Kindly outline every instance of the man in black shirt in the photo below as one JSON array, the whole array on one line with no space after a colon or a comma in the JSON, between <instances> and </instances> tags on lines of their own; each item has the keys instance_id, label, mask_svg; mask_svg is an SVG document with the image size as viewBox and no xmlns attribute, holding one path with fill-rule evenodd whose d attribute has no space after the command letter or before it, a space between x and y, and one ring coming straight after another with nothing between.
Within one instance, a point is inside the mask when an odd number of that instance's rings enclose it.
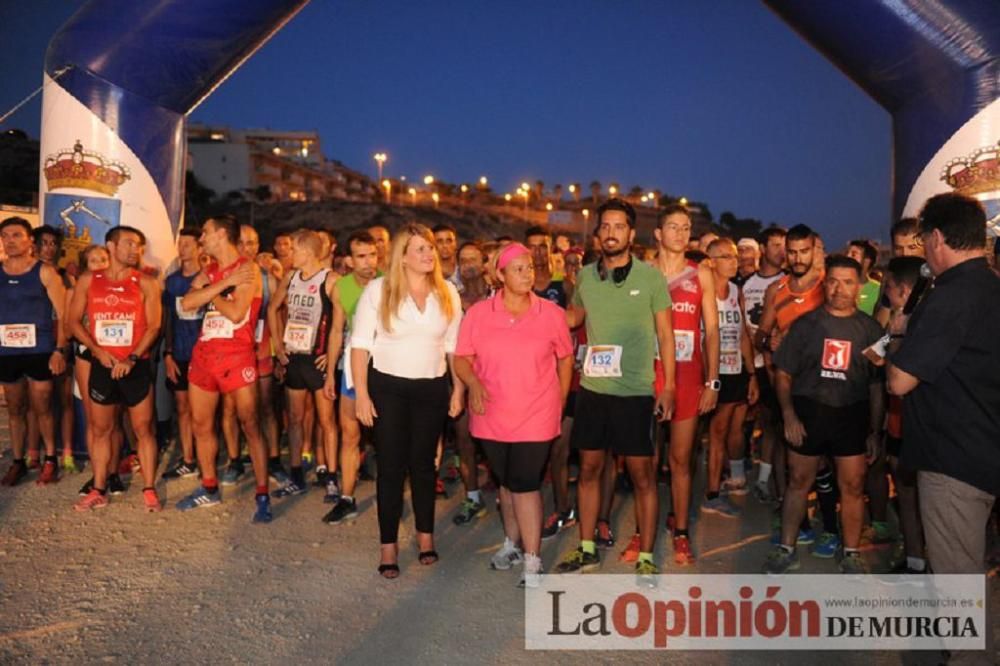
<instances>
[{"instance_id":1,"label":"man in black shirt","mask_svg":"<svg viewBox=\"0 0 1000 666\"><path fill-rule=\"evenodd\" d=\"M861 266L854 260L840 255L828 258L824 287L824 305L800 317L793 323L773 358L776 369L776 392L782 410L790 475L783 503L781 542L769 556L764 566L764 573L779 574L799 567L795 546L799 526L805 514L807 498L823 456L833 456L841 499L841 517L844 547L840 567L844 573L865 573L868 569L858 550L864 509L863 490L868 458L874 457L880 444L880 432L884 413L881 381L875 368L862 352L882 337L882 331L874 320L857 309L857 299L861 286Z\"/></svg>"},{"instance_id":2,"label":"man in black shirt","mask_svg":"<svg viewBox=\"0 0 1000 666\"><path fill-rule=\"evenodd\" d=\"M990 270L983 253L986 237L986 214L976 199L956 194L942 194L929 199L920 214L920 229L927 264L937 279L908 322L906 315L897 315L890 324L890 332L900 338L897 350L890 349L887 377L890 392L903 398L903 446L900 463L917 470L921 513L930 565L937 574L981 574L985 572L985 527L992 507L1000 491L1000 292L1000 278ZM993 654L988 622L986 644L989 656Z\"/></svg>"}]
</instances>

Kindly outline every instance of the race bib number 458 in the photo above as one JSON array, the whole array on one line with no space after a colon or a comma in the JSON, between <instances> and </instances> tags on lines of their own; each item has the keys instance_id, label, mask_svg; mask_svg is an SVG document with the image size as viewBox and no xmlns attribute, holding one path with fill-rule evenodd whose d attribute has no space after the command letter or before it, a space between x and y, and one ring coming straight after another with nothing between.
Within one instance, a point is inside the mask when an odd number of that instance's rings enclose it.
<instances>
[{"instance_id":1,"label":"race bib number 458","mask_svg":"<svg viewBox=\"0 0 1000 666\"><path fill-rule=\"evenodd\" d=\"M36 346L36 332L34 324L13 324L9 325L0 326L0 346L11 348L32 348Z\"/></svg>"},{"instance_id":2,"label":"race bib number 458","mask_svg":"<svg viewBox=\"0 0 1000 666\"><path fill-rule=\"evenodd\" d=\"M617 345L594 345L588 347L583 367L584 375L588 377L622 377L621 367L622 347Z\"/></svg>"}]
</instances>

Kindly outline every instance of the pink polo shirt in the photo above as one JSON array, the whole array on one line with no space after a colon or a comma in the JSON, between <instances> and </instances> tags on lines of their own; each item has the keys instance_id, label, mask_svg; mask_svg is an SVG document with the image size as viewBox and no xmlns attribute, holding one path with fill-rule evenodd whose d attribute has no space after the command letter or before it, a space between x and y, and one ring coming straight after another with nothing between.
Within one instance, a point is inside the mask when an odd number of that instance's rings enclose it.
<instances>
[{"instance_id":1,"label":"pink polo shirt","mask_svg":"<svg viewBox=\"0 0 1000 666\"><path fill-rule=\"evenodd\" d=\"M489 395L484 415L469 414L470 433L477 438L505 442L540 442L554 439L560 435L562 410L560 386L557 371L557 359L573 355L573 347L563 308L531 293L529 308L517 319L505 309L502 291L493 297L473 305L462 320L455 355L460 356L474 356L473 369Z\"/></svg>"}]
</instances>

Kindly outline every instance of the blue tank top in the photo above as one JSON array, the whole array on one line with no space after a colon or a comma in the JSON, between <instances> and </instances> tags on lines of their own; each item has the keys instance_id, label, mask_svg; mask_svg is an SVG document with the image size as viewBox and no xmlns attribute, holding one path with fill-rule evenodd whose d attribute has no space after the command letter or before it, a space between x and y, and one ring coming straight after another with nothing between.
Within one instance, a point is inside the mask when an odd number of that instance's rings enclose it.
<instances>
[{"instance_id":1,"label":"blue tank top","mask_svg":"<svg viewBox=\"0 0 1000 666\"><path fill-rule=\"evenodd\" d=\"M55 347L54 310L40 276L42 262L38 261L29 271L20 275L9 275L0 264L0 356L51 353Z\"/></svg>"},{"instance_id":2,"label":"blue tank top","mask_svg":"<svg viewBox=\"0 0 1000 666\"><path fill-rule=\"evenodd\" d=\"M189 361L195 344L200 334L204 310L200 309L195 312L185 312L180 305L181 299L190 289L197 272L185 278L181 268L167 277L163 293L164 309L171 319L172 333L173 355L176 361Z\"/></svg>"}]
</instances>

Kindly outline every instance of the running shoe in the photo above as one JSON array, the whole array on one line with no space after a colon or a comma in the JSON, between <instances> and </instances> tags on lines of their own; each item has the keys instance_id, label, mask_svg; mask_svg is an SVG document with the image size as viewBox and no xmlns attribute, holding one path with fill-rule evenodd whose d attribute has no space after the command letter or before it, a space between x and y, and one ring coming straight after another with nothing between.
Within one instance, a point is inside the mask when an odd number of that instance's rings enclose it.
<instances>
[{"instance_id":1,"label":"running shoe","mask_svg":"<svg viewBox=\"0 0 1000 666\"><path fill-rule=\"evenodd\" d=\"M828 532L823 532L816 541L811 553L815 557L826 559L832 558L836 555L841 544L839 535Z\"/></svg>"},{"instance_id":2,"label":"running shoe","mask_svg":"<svg viewBox=\"0 0 1000 666\"><path fill-rule=\"evenodd\" d=\"M728 518L738 518L740 515L740 510L721 495L712 499L704 501L701 506L701 512L719 515Z\"/></svg>"},{"instance_id":3,"label":"running shoe","mask_svg":"<svg viewBox=\"0 0 1000 666\"><path fill-rule=\"evenodd\" d=\"M93 488L94 484L94 478L92 477L83 484L78 492L79 496L84 496L90 493Z\"/></svg>"},{"instance_id":4,"label":"running shoe","mask_svg":"<svg viewBox=\"0 0 1000 666\"><path fill-rule=\"evenodd\" d=\"M79 512L83 512L108 506L109 501L104 494L93 488L87 495L82 498L74 505L74 509Z\"/></svg>"},{"instance_id":5,"label":"running shoe","mask_svg":"<svg viewBox=\"0 0 1000 666\"><path fill-rule=\"evenodd\" d=\"M151 488L147 488L143 490L143 498L145 510L148 512L160 512L162 509L162 505L155 489Z\"/></svg>"},{"instance_id":6,"label":"running shoe","mask_svg":"<svg viewBox=\"0 0 1000 666\"><path fill-rule=\"evenodd\" d=\"M739 479L727 478L722 485L722 491L733 496L745 496L748 492L748 485L746 479Z\"/></svg>"},{"instance_id":7,"label":"running shoe","mask_svg":"<svg viewBox=\"0 0 1000 666\"><path fill-rule=\"evenodd\" d=\"M323 500L324 503L335 504L340 500L340 490L337 483L335 474L333 474L328 476L328 478L325 489L325 494Z\"/></svg>"},{"instance_id":8,"label":"running shoe","mask_svg":"<svg viewBox=\"0 0 1000 666\"><path fill-rule=\"evenodd\" d=\"M614 548L615 542L615 538L608 521L604 520L599 520L595 532L594 540L597 548L606 550Z\"/></svg>"},{"instance_id":9,"label":"running shoe","mask_svg":"<svg viewBox=\"0 0 1000 666\"><path fill-rule=\"evenodd\" d=\"M755 499L760 502L766 504L771 504L775 502L776 498L771 492L768 484L757 482L753 484L752 493Z\"/></svg>"},{"instance_id":10,"label":"running shoe","mask_svg":"<svg viewBox=\"0 0 1000 666\"><path fill-rule=\"evenodd\" d=\"M271 495L275 498L283 498L291 496L300 495L306 493L309 488L305 485L300 486L290 479L286 484L273 491Z\"/></svg>"},{"instance_id":11,"label":"running shoe","mask_svg":"<svg viewBox=\"0 0 1000 666\"><path fill-rule=\"evenodd\" d=\"M899 575L925 575L929 573L926 567L923 569L915 569L909 565L906 559L904 559L894 566L889 572L890 574Z\"/></svg>"},{"instance_id":12,"label":"running shoe","mask_svg":"<svg viewBox=\"0 0 1000 666\"><path fill-rule=\"evenodd\" d=\"M241 478L245 475L245 469L242 463L231 461L222 472L219 481L220 485L225 486L235 486Z\"/></svg>"},{"instance_id":13,"label":"running shoe","mask_svg":"<svg viewBox=\"0 0 1000 666\"><path fill-rule=\"evenodd\" d=\"M270 498L267 494L262 494L255 497L255 511L252 517L252 522L256 524L270 523L273 519L273 515L271 511Z\"/></svg>"},{"instance_id":14,"label":"running shoe","mask_svg":"<svg viewBox=\"0 0 1000 666\"><path fill-rule=\"evenodd\" d=\"M777 545L768 555L762 568L762 573L774 575L780 575L790 571L799 570L800 564L797 554L793 549L790 553L786 548Z\"/></svg>"},{"instance_id":15,"label":"running shoe","mask_svg":"<svg viewBox=\"0 0 1000 666\"><path fill-rule=\"evenodd\" d=\"M141 467L138 456L134 453L128 455L120 461L118 472L119 475L127 475L136 473L140 471Z\"/></svg>"},{"instance_id":16,"label":"running shoe","mask_svg":"<svg viewBox=\"0 0 1000 666\"><path fill-rule=\"evenodd\" d=\"M631 538L619 557L619 562L630 563L637 562L639 553L641 549L640 536L637 532Z\"/></svg>"},{"instance_id":17,"label":"running shoe","mask_svg":"<svg viewBox=\"0 0 1000 666\"><path fill-rule=\"evenodd\" d=\"M332 525L356 519L359 516L355 499L346 499L341 497L335 505L322 519L323 522Z\"/></svg>"},{"instance_id":18,"label":"running shoe","mask_svg":"<svg viewBox=\"0 0 1000 666\"><path fill-rule=\"evenodd\" d=\"M577 523L577 518L575 509L571 509L565 512L555 512L550 514L543 525L542 534L542 539L545 540L553 537L564 529L571 527Z\"/></svg>"},{"instance_id":19,"label":"running shoe","mask_svg":"<svg viewBox=\"0 0 1000 666\"><path fill-rule=\"evenodd\" d=\"M436 499L441 500L447 499L449 496L442 478L438 477L436 480L435 487Z\"/></svg>"},{"instance_id":20,"label":"running shoe","mask_svg":"<svg viewBox=\"0 0 1000 666\"><path fill-rule=\"evenodd\" d=\"M198 472L197 463L193 462L188 463L182 460L172 468L163 473L162 478L166 480L172 480L181 478L185 478L197 475Z\"/></svg>"},{"instance_id":21,"label":"running shoe","mask_svg":"<svg viewBox=\"0 0 1000 666\"><path fill-rule=\"evenodd\" d=\"M858 551L853 551L843 556L839 563L839 569L841 573L851 575L861 575L871 573L867 563Z\"/></svg>"},{"instance_id":22,"label":"running shoe","mask_svg":"<svg viewBox=\"0 0 1000 666\"><path fill-rule=\"evenodd\" d=\"M66 453L63 457L61 462L63 473L75 474L80 472L80 469L77 465L74 456L70 453Z\"/></svg>"},{"instance_id":23,"label":"running shoe","mask_svg":"<svg viewBox=\"0 0 1000 666\"><path fill-rule=\"evenodd\" d=\"M0 485L5 486L12 486L16 485L27 476L27 466L24 461L14 461L8 469L2 480L0 480Z\"/></svg>"},{"instance_id":24,"label":"running shoe","mask_svg":"<svg viewBox=\"0 0 1000 666\"><path fill-rule=\"evenodd\" d=\"M108 476L107 483L107 492L112 495L121 495L126 491L126 487L118 474L112 474Z\"/></svg>"},{"instance_id":25,"label":"running shoe","mask_svg":"<svg viewBox=\"0 0 1000 666\"><path fill-rule=\"evenodd\" d=\"M528 553L524 555L524 565L521 577L517 587L522 588L537 588L541 583L541 579L544 573L541 558L536 555Z\"/></svg>"},{"instance_id":26,"label":"running shoe","mask_svg":"<svg viewBox=\"0 0 1000 666\"><path fill-rule=\"evenodd\" d=\"M195 509L213 506L221 504L221 495L219 491L209 492L203 486L199 486L195 491L186 497L179 501L176 505L177 510L184 512Z\"/></svg>"},{"instance_id":27,"label":"running shoe","mask_svg":"<svg viewBox=\"0 0 1000 666\"><path fill-rule=\"evenodd\" d=\"M500 549L490 557L490 568L494 570L508 570L514 566L523 563L523 552L518 548L506 537Z\"/></svg>"},{"instance_id":28,"label":"running shoe","mask_svg":"<svg viewBox=\"0 0 1000 666\"><path fill-rule=\"evenodd\" d=\"M583 573L600 567L600 557L598 553L588 553L583 551L582 547L580 547L570 552L556 567L555 572L560 574L580 572Z\"/></svg>"},{"instance_id":29,"label":"running shoe","mask_svg":"<svg viewBox=\"0 0 1000 666\"><path fill-rule=\"evenodd\" d=\"M657 588L657 577L660 572L657 566L652 561L644 560L637 563L635 568L636 576L636 584L641 587L652 588Z\"/></svg>"},{"instance_id":30,"label":"running shoe","mask_svg":"<svg viewBox=\"0 0 1000 666\"><path fill-rule=\"evenodd\" d=\"M796 545L811 545L817 541L815 531L812 529L805 530L800 528L796 540ZM772 545L777 545L781 544L781 536L780 519L777 528L773 533L770 541ZM832 554L822 557L832 557Z\"/></svg>"},{"instance_id":31,"label":"running shoe","mask_svg":"<svg viewBox=\"0 0 1000 666\"><path fill-rule=\"evenodd\" d=\"M51 461L46 461L43 465L39 477L36 481L36 485L46 485L58 482L59 481L58 468L55 462Z\"/></svg>"},{"instance_id":32,"label":"running shoe","mask_svg":"<svg viewBox=\"0 0 1000 666\"><path fill-rule=\"evenodd\" d=\"M673 539L674 562L681 566L685 566L694 564L695 558L690 546L690 539L686 536L675 536Z\"/></svg>"},{"instance_id":33,"label":"running shoe","mask_svg":"<svg viewBox=\"0 0 1000 666\"><path fill-rule=\"evenodd\" d=\"M484 517L487 513L487 508L483 503L467 497L462 503L458 511L453 518L453 523L460 526L468 524L475 519Z\"/></svg>"}]
</instances>

